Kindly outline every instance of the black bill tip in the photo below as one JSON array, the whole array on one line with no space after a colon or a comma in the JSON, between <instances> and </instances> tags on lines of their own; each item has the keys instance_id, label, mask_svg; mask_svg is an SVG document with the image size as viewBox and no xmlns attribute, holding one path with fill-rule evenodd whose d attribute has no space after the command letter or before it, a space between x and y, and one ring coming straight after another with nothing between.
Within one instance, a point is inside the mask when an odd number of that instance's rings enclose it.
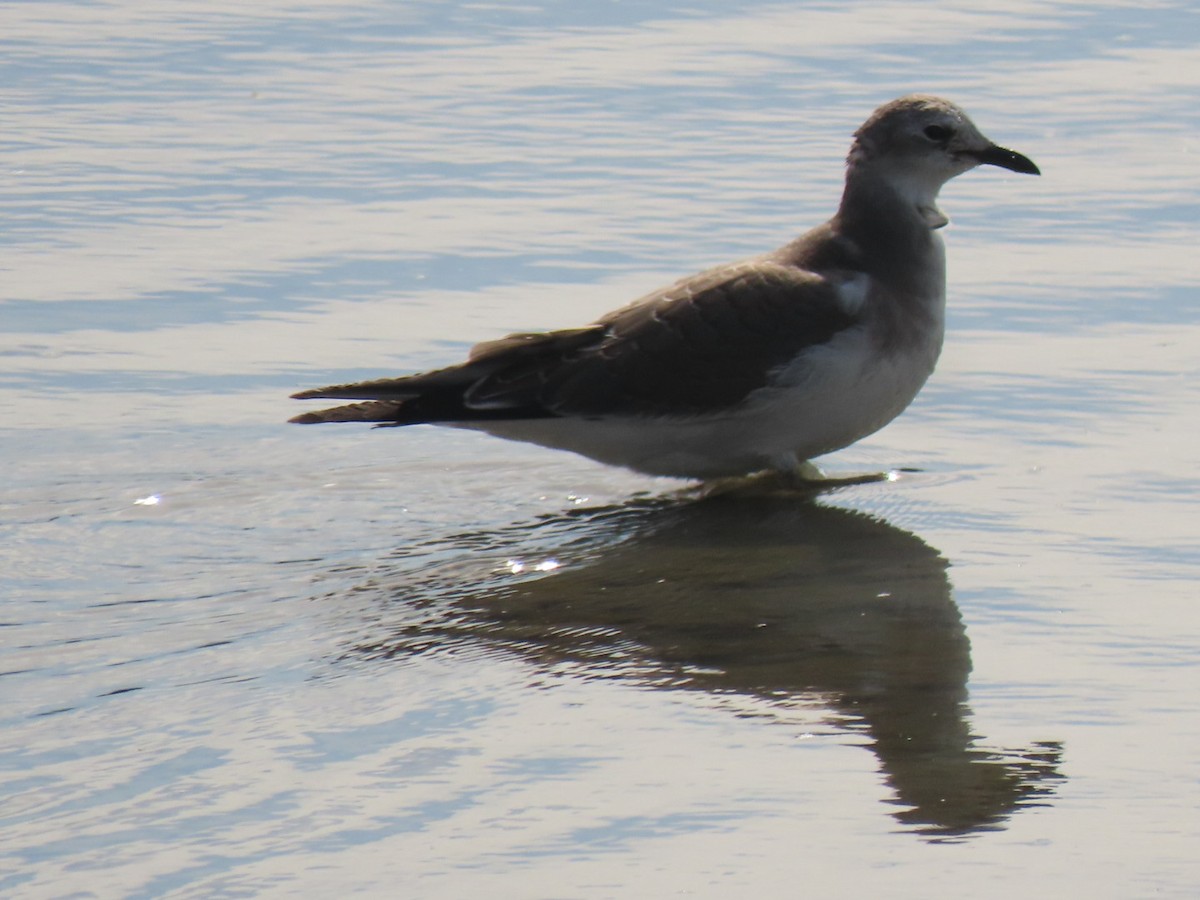
<instances>
[{"instance_id":1,"label":"black bill tip","mask_svg":"<svg viewBox=\"0 0 1200 900\"><path fill-rule=\"evenodd\" d=\"M969 155L977 159L980 164L990 164L1023 174L1040 175L1040 171L1036 164L1026 156L1011 150L996 145L992 145L982 150L976 151L969 151Z\"/></svg>"}]
</instances>

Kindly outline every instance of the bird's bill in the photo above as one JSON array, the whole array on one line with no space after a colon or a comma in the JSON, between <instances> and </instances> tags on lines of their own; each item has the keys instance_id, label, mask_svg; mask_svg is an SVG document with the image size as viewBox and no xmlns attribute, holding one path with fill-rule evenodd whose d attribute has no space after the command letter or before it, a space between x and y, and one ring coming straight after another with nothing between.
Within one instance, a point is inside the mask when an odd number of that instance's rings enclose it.
<instances>
[{"instance_id":1,"label":"bird's bill","mask_svg":"<svg viewBox=\"0 0 1200 900\"><path fill-rule=\"evenodd\" d=\"M995 145L991 145L982 150L967 151L969 155L976 159L981 164L990 164L1024 174L1041 175L1040 171L1036 164L1027 157L1012 150Z\"/></svg>"}]
</instances>

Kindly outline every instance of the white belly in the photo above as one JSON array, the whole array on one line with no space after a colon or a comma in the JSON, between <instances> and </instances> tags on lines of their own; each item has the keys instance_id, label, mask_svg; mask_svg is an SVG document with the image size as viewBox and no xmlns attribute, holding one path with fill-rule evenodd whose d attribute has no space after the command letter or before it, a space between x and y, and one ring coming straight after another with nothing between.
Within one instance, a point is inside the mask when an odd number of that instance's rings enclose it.
<instances>
[{"instance_id":1,"label":"white belly","mask_svg":"<svg viewBox=\"0 0 1200 900\"><path fill-rule=\"evenodd\" d=\"M599 461L655 475L695 478L713 478L774 468L787 470L808 459L845 447L886 425L909 405L933 370L941 344L941 327L920 345L902 354L881 355L863 329L853 329L804 354L777 379L778 386L760 390L735 410L685 418L658 417L577 419L569 418L463 423L455 426L485 431L497 436L575 452Z\"/></svg>"}]
</instances>

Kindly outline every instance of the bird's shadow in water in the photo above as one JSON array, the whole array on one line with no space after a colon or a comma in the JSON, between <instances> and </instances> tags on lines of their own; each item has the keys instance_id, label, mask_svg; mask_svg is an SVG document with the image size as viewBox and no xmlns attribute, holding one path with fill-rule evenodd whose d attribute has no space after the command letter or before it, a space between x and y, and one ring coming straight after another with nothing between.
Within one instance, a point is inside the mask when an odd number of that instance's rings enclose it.
<instances>
[{"instance_id":1,"label":"bird's shadow in water","mask_svg":"<svg viewBox=\"0 0 1200 900\"><path fill-rule=\"evenodd\" d=\"M1059 779L1060 745L1047 741L1016 749L992 747L972 733L967 699L970 647L941 555L917 537L872 516L816 502L816 491L803 497L758 486L709 495L684 494L603 508L579 509L498 532L456 535L442 544L441 564L397 576L387 589L389 604L399 617L380 616L351 652L358 658L394 659L472 643L514 652L548 672L626 678L648 686L756 700L762 710L818 702L829 709L841 730L865 734L893 791L896 819L933 840L950 840L1003 827L1004 820L1023 807L1046 804Z\"/></svg>"}]
</instances>

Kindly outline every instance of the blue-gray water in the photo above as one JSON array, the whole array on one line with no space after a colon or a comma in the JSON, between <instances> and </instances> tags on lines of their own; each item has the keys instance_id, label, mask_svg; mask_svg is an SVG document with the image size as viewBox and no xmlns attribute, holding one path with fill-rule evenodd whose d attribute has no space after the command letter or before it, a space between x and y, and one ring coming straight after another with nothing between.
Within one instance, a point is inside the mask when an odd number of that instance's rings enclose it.
<instances>
[{"instance_id":1,"label":"blue-gray water","mask_svg":"<svg viewBox=\"0 0 1200 900\"><path fill-rule=\"evenodd\" d=\"M0 8L0 215L0 674L0 894L23 897L114 896L704 897L1193 896L1200 885L1200 647L1199 360L1200 14L1188 3L847 4L295 2L151 3L11 3ZM894 482L847 488L819 499L690 496L676 485L465 432L286 427L294 389L454 362L472 343L511 331L575 325L694 269L772 248L833 211L850 133L878 103L916 89L961 102L990 137L1037 160L1041 180L981 169L946 187L951 313L943 362L914 407L885 431L822 462L831 473L915 469Z\"/></svg>"}]
</instances>

